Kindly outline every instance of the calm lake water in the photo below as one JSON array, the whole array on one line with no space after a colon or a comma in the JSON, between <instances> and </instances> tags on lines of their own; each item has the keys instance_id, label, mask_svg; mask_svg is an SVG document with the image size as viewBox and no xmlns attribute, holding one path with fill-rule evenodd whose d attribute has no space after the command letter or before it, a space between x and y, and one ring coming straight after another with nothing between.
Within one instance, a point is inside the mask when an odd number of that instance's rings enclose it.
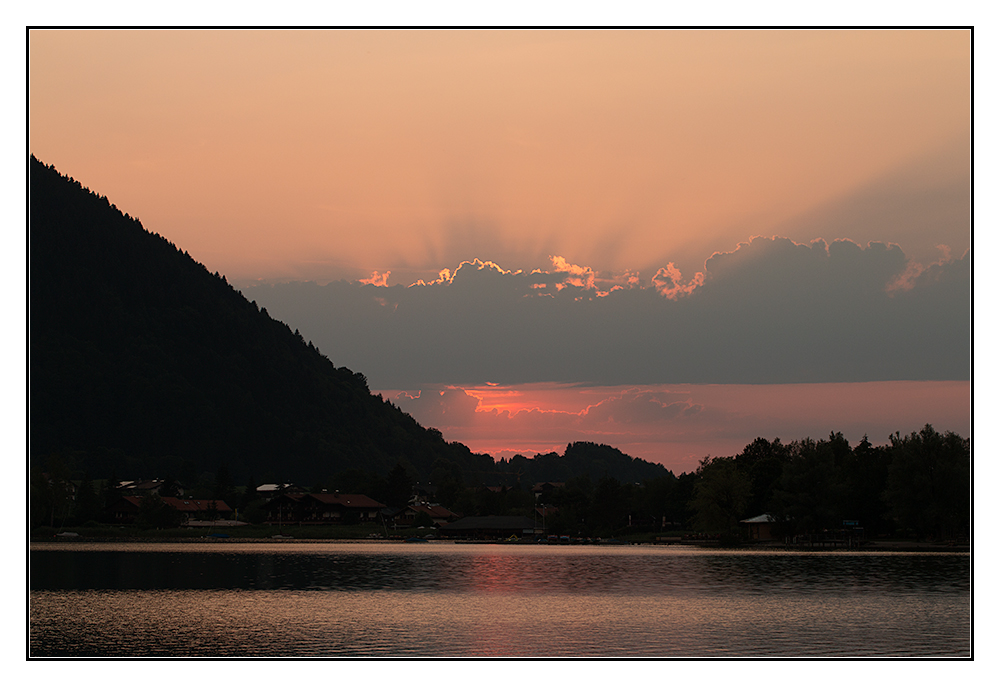
<instances>
[{"instance_id":1,"label":"calm lake water","mask_svg":"<svg viewBox=\"0 0 1000 687\"><path fill-rule=\"evenodd\" d=\"M971 655L971 566L968 554L744 552L673 546L559 546L434 543L212 542L125 544L72 542L32 544L30 554L30 652L32 656L263 656L471 657L482 656L550 657L967 656Z\"/></svg>"}]
</instances>

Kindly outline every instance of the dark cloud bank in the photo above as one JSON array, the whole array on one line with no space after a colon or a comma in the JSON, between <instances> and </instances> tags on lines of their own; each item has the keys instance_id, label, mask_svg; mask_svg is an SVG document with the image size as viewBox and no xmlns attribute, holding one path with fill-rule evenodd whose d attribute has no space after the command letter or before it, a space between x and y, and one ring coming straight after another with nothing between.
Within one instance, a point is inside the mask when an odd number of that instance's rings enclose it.
<instances>
[{"instance_id":1,"label":"dark cloud bank","mask_svg":"<svg viewBox=\"0 0 1000 687\"><path fill-rule=\"evenodd\" d=\"M845 240L799 244L785 238L756 238L730 253L717 253L705 262L705 271L686 279L670 266L643 282L635 275L602 275L555 258L550 272L508 272L491 263L471 262L431 284L386 287L356 282L264 284L244 288L244 294L311 340L335 363L366 373L373 389L412 389L431 384L571 382L601 385L673 383L775 383L969 379L971 359L971 253L922 268L909 262L899 246L872 242L866 248Z\"/></svg>"}]
</instances>

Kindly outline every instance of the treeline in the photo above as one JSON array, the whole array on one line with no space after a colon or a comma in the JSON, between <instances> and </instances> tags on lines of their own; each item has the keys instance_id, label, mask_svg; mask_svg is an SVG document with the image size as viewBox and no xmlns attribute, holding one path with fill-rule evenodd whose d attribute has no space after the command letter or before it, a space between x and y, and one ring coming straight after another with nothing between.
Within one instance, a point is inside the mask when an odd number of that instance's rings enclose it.
<instances>
[{"instance_id":1,"label":"treeline","mask_svg":"<svg viewBox=\"0 0 1000 687\"><path fill-rule=\"evenodd\" d=\"M328 472L322 479L299 481L282 461L275 461L255 475L243 476L222 463L215 471L200 471L197 462L172 456L130 456L119 450L101 449L95 452L52 452L33 461L31 489L34 525L60 521L75 525L100 518L102 511L117 495L101 486L107 483L117 483L119 479L155 478L174 483L192 498L219 499L242 509L263 505L255 502L255 490L259 484L294 483L309 490L364 494L396 508L407 504L414 493L424 489L428 498L463 514L529 514L534 500L528 492L535 483L579 477L595 481L602 477L627 483L674 476L663 466L634 458L610 446L587 442L570 443L563 453L536 454L534 458L519 456L495 462L489 455L474 454L460 442L446 445L450 453L435 458L429 465L401 457L391 469L382 471L377 463L359 462L356 466ZM77 484L82 498L75 504L69 496L69 483ZM436 429L427 432L439 436ZM100 497L92 500L92 491Z\"/></svg>"},{"instance_id":2,"label":"treeline","mask_svg":"<svg viewBox=\"0 0 1000 687\"><path fill-rule=\"evenodd\" d=\"M775 517L777 534L806 534L841 528L845 520L858 522L871 535L892 535L912 537L967 538L971 530L971 442L952 432L940 433L927 424L921 431L905 436L895 433L884 446L874 446L866 437L852 448L841 433L831 433L828 439L817 441L806 439L785 444L758 438L735 457L704 459L695 473L688 518L695 529L720 532L737 532L740 520L767 513Z\"/></svg>"},{"instance_id":3,"label":"treeline","mask_svg":"<svg viewBox=\"0 0 1000 687\"><path fill-rule=\"evenodd\" d=\"M577 476L587 476L593 481L605 476L612 476L622 482L641 482L648 479L668 476L669 471L661 465L630 456L611 446L589 442L576 442L568 445L563 454L556 453L536 454L531 460L522 455L515 455L510 460L500 459L496 467L498 473L504 476L502 484L513 486L520 482L535 483L549 481L560 481Z\"/></svg>"},{"instance_id":4,"label":"treeline","mask_svg":"<svg viewBox=\"0 0 1000 687\"><path fill-rule=\"evenodd\" d=\"M622 480L605 471L597 478L595 471L631 458L610 447L587 443L571 444L563 455L549 454L497 463L490 469L467 471L454 461L438 458L427 476L400 462L384 474L353 467L311 484L311 490L364 493L389 506L404 506L415 493L463 515L523 515L538 518L552 534L579 536L619 536L644 532L699 532L736 540L745 533L739 521L764 514L772 515L775 536L807 535L844 528L844 521L857 522L870 535L962 540L970 537L971 442L951 432L939 433L927 424L920 432L891 436L887 445L875 446L865 438L853 448L839 432L819 441L806 439L785 443L758 438L736 456L703 459L697 470L677 476L661 467L640 481ZM75 498L70 494L71 472L57 454L31 467L31 525L76 525L103 520L104 508L117 498L117 478L76 480ZM239 485L225 467L184 486L192 498L219 499L240 510L244 519L263 521L263 502L256 497L257 484L282 481L272 472ZM532 493L532 486L541 480L557 483L542 493ZM550 473L554 464L561 464L559 473Z\"/></svg>"},{"instance_id":5,"label":"treeline","mask_svg":"<svg viewBox=\"0 0 1000 687\"><path fill-rule=\"evenodd\" d=\"M660 466L640 479L621 479L602 467L617 464L608 457L635 460L610 447L584 443L570 445L562 456L548 454L497 462L497 474L506 476L506 490L489 489L480 482L469 483L457 466L444 460L436 462L429 481L434 488L431 500L464 515L534 515L536 507L545 507L545 525L551 533L585 536L609 536L646 531L694 531L737 539L746 531L739 521L765 514L773 516L775 536L805 535L844 528L844 521L859 523L869 536L966 539L970 534L971 442L952 432L940 433L927 424L920 432L891 436L887 445L875 446L866 437L853 448L840 432L818 441L809 438L785 443L758 438L736 456L703 459L697 470L677 476ZM355 470L335 476L324 488L380 494L384 502L395 504L407 490L399 485L393 497L383 488L387 480ZM531 492L532 485L545 480L563 484L538 496ZM412 484L413 476L396 471L396 485Z\"/></svg>"}]
</instances>

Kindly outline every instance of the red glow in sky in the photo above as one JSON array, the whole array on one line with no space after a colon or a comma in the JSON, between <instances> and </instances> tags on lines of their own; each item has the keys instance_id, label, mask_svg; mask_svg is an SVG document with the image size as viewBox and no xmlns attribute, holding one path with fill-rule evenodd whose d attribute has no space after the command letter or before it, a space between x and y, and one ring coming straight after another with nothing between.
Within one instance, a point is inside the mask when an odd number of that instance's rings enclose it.
<instances>
[{"instance_id":1,"label":"red glow in sky","mask_svg":"<svg viewBox=\"0 0 1000 687\"><path fill-rule=\"evenodd\" d=\"M705 263L717 255L714 310L692 314L671 345L641 340L630 377L671 356L717 312L734 321L748 311L723 305L771 289L786 299L751 299L744 332L699 347L720 362L738 359L767 327L792 351L817 301L834 310L841 289L863 304L866 284L900 260L895 278L932 280L970 250L971 32L963 30L821 31L178 31L32 30L29 35L29 148L36 157L85 184L240 287L292 280L361 282L374 291L347 311L368 313L351 328L303 303L266 306L338 363L357 367L384 388L409 389L398 403L421 422L494 457L561 449L571 440L599 441L678 470L691 469L703 455L734 454L757 436L790 440L842 430L852 441L917 430L924 424L969 434L969 377L930 372L934 341L906 373L857 372L856 379L905 379L851 384L733 385L594 382L606 362L623 356L611 343L586 354L549 345L553 371L562 358L578 354L583 364L549 376L533 371L522 384L491 376L486 365L553 324L551 319L520 327L505 292L487 278L521 273L536 280L525 288L554 297L580 288L606 303L613 289L650 289L628 306L659 318L658 303L684 300L711 279ZM781 251L803 250L817 238L854 260L839 280L803 285L810 271L787 269ZM379 341L358 340L394 315L420 323L442 314L441 323L470 336L446 339L426 353L413 342L436 333L392 330ZM389 374L390 363L428 371L435 361L467 365L461 385L440 375L418 389ZM419 282L456 287L417 316L389 287ZM634 343L637 322L605 309L599 325ZM510 343L475 360L475 335ZM772 359L759 356L742 368L792 357L763 346ZM836 332L846 347L859 338L846 326ZM576 324L572 302L555 314ZM915 347L931 338L914 328ZM507 369L529 368L525 354Z\"/></svg>"},{"instance_id":2,"label":"red glow in sky","mask_svg":"<svg viewBox=\"0 0 1000 687\"><path fill-rule=\"evenodd\" d=\"M802 438L824 439L832 432L842 432L853 445L867 435L872 444L885 444L893 432L908 434L927 423L968 436L971 430L970 383L960 382L891 382L773 385L661 385L617 387L530 384L507 387L473 387L423 391L415 401L412 393L387 391L381 392L426 426L438 427L449 438L466 444L474 451L507 458L519 453L529 457L537 453L562 452L570 441L588 441L612 445L628 454L663 464L677 473L694 470L702 457L736 455L757 436L788 442Z\"/></svg>"}]
</instances>

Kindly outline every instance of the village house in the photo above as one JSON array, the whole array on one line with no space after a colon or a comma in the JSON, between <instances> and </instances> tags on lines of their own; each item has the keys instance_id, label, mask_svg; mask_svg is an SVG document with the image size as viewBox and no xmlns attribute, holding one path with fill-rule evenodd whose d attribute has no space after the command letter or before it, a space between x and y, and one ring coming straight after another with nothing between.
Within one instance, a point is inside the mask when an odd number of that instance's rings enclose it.
<instances>
[{"instance_id":1,"label":"village house","mask_svg":"<svg viewBox=\"0 0 1000 687\"><path fill-rule=\"evenodd\" d=\"M181 497L159 497L163 504L182 514L183 518L182 524L186 524L196 521L214 521L220 519L229 519L233 511L224 501L216 499L192 499ZM134 524L141 506L142 497L131 495L122 495L107 508L106 515L107 519L116 524Z\"/></svg>"},{"instance_id":2,"label":"village house","mask_svg":"<svg viewBox=\"0 0 1000 687\"><path fill-rule=\"evenodd\" d=\"M56 478L48 473L43 472L40 476L43 481L47 484L49 488L61 492L70 500L75 500L78 492L81 481L77 480L69 480Z\"/></svg>"},{"instance_id":3,"label":"village house","mask_svg":"<svg viewBox=\"0 0 1000 687\"><path fill-rule=\"evenodd\" d=\"M167 496L179 497L184 495L184 490L182 486L174 480L154 479L150 480L132 480L119 482L117 489L120 493L124 495L140 497L147 494L155 494L162 497Z\"/></svg>"},{"instance_id":4,"label":"village house","mask_svg":"<svg viewBox=\"0 0 1000 687\"><path fill-rule=\"evenodd\" d=\"M437 486L427 482L418 482L412 485L411 496L409 502L411 504L425 503L434 500L437 492Z\"/></svg>"},{"instance_id":5,"label":"village house","mask_svg":"<svg viewBox=\"0 0 1000 687\"><path fill-rule=\"evenodd\" d=\"M282 494L289 493L304 494L306 490L292 483L271 483L259 485L256 489L257 496L266 500L270 500Z\"/></svg>"},{"instance_id":6,"label":"village house","mask_svg":"<svg viewBox=\"0 0 1000 687\"><path fill-rule=\"evenodd\" d=\"M776 520L773 515L765 514L739 521L747 527L748 538L752 541L769 541L774 539L772 532L772 527Z\"/></svg>"},{"instance_id":7,"label":"village house","mask_svg":"<svg viewBox=\"0 0 1000 687\"><path fill-rule=\"evenodd\" d=\"M271 499L264 507L267 514L266 522L270 524L338 524L352 522L369 522L378 520L380 512L384 505L365 495L359 494L321 493L291 493L287 492Z\"/></svg>"},{"instance_id":8,"label":"village house","mask_svg":"<svg viewBox=\"0 0 1000 687\"><path fill-rule=\"evenodd\" d=\"M398 526L403 527L409 527L413 526L420 513L425 513L432 521L435 526L440 526L459 519L459 515L438 504L433 504L422 503L418 504L411 504L395 513L392 517L393 522Z\"/></svg>"}]
</instances>

